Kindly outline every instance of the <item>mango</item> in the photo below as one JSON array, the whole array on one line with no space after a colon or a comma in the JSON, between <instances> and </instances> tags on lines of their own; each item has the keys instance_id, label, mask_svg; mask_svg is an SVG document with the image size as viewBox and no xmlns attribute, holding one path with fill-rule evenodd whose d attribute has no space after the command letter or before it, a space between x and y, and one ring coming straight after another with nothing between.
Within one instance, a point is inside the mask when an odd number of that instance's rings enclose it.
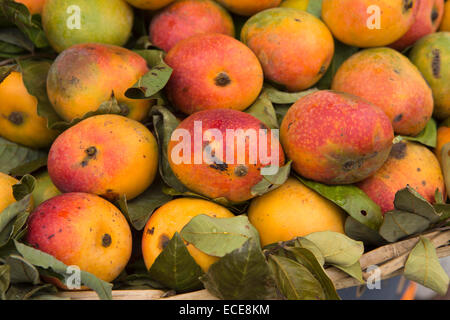
<instances>
[{"instance_id":1,"label":"mango","mask_svg":"<svg viewBox=\"0 0 450 320\"><path fill-rule=\"evenodd\" d=\"M16 179L8 175L1 172L0 173L0 214L3 213L1 212L16 201L13 195L13 191L12 186L20 182Z\"/></svg>"},{"instance_id":2,"label":"mango","mask_svg":"<svg viewBox=\"0 0 450 320\"><path fill-rule=\"evenodd\" d=\"M256 1L252 0L215 0L220 3L232 12L244 16L251 16L259 12L267 9L276 7L280 4L282 0L260 0Z\"/></svg>"},{"instance_id":3,"label":"mango","mask_svg":"<svg viewBox=\"0 0 450 320\"><path fill-rule=\"evenodd\" d=\"M30 14L34 15L35 14L41 14L46 0L15 0L15 2L21 3L25 5L28 9L30 13Z\"/></svg>"},{"instance_id":4,"label":"mango","mask_svg":"<svg viewBox=\"0 0 450 320\"><path fill-rule=\"evenodd\" d=\"M444 9L444 13L441 24L439 30L442 31L450 31L450 2L447 0L445 0Z\"/></svg>"},{"instance_id":5,"label":"mango","mask_svg":"<svg viewBox=\"0 0 450 320\"><path fill-rule=\"evenodd\" d=\"M157 10L162 8L173 2L175 0L126 0L128 3L134 7L145 10Z\"/></svg>"},{"instance_id":6,"label":"mango","mask_svg":"<svg viewBox=\"0 0 450 320\"><path fill-rule=\"evenodd\" d=\"M38 206L45 201L54 197L61 194L61 193L52 182L47 170L41 170L37 173L33 174L36 180L36 184L34 189L32 193L32 198L33 196L35 206Z\"/></svg>"}]
</instances>

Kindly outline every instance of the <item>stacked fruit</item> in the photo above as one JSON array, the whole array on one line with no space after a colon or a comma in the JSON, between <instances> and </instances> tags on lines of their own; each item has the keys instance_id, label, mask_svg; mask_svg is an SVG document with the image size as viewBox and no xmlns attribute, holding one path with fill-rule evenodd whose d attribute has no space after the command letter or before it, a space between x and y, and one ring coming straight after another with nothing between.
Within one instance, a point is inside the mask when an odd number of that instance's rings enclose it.
<instances>
[{"instance_id":1,"label":"stacked fruit","mask_svg":"<svg viewBox=\"0 0 450 320\"><path fill-rule=\"evenodd\" d=\"M382 245L443 224L450 216L445 187L450 187L450 3L443 0L258 0L156 0L63 0L23 1L0 0L0 33L9 34L0 40L0 137L0 200L0 247L9 244L33 265L54 270L40 276L63 289L70 289L56 265L78 266L83 272L81 284L97 290L89 276L120 286L134 276L149 280L145 283L186 292L203 286L222 298L273 298L273 292L231 296L218 283L227 281L221 260L255 251L256 261L268 267L260 281L274 278L284 297L291 298L276 271L290 254L274 255L296 241L316 263L336 265L346 270L357 265L363 245ZM324 260L328 244L333 242L355 248L356 258L342 263ZM406 191L411 203L419 203L433 212L427 220L400 203ZM37 250L47 253L45 263L34 259ZM289 242L274 250L273 245L282 241ZM267 261L260 257L264 245ZM334 298L325 289L323 298ZM146 271L136 271L144 262ZM322 277L309 270L313 279Z\"/></svg>"}]
</instances>

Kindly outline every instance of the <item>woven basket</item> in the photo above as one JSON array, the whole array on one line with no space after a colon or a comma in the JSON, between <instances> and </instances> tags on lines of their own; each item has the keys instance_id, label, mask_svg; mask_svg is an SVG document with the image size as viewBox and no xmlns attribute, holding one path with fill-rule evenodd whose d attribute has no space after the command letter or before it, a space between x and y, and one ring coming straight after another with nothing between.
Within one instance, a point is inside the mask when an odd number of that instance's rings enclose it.
<instances>
[{"instance_id":1,"label":"woven basket","mask_svg":"<svg viewBox=\"0 0 450 320\"><path fill-rule=\"evenodd\" d=\"M416 236L391 244L383 246L366 253L361 257L360 262L363 272L363 279L368 280L372 272L365 272L369 266L375 265L379 267L381 279L388 279L402 274L406 262L409 254L419 240L419 236ZM167 297L167 293L159 290L116 290L112 292L113 300L218 300L215 296L211 295L207 290L202 290L194 292ZM448 227L427 232L421 235L431 240L435 247L439 258L450 256L450 229ZM358 281L335 267L330 267L325 269L327 273L335 285L336 289L342 289L361 285ZM64 298L69 298L75 300L98 300L97 293L90 291L79 291L77 292L59 292L58 296Z\"/></svg>"}]
</instances>

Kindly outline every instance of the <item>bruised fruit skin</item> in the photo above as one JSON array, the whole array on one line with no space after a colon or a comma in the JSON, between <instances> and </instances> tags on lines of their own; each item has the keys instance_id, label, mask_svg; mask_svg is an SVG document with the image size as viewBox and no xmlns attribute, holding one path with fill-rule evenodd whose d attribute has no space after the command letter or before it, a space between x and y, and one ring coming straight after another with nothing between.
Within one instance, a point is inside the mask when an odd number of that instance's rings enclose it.
<instances>
[{"instance_id":1,"label":"bruised fruit skin","mask_svg":"<svg viewBox=\"0 0 450 320\"><path fill-rule=\"evenodd\" d=\"M84 43L101 43L121 46L125 44L130 36L134 18L133 11L131 7L123 0L46 0L42 14L42 25L49 42L56 52L60 52L74 45Z\"/></svg>"},{"instance_id":2,"label":"bruised fruit skin","mask_svg":"<svg viewBox=\"0 0 450 320\"><path fill-rule=\"evenodd\" d=\"M206 33L219 33L228 35L234 37L235 33L233 20L226 10L215 2L208 0L184 0L176 2L169 6L153 17L150 26L150 39L151 43L167 52L177 43L181 40L185 39L197 34Z\"/></svg>"},{"instance_id":3,"label":"bruised fruit skin","mask_svg":"<svg viewBox=\"0 0 450 320\"><path fill-rule=\"evenodd\" d=\"M46 0L15 0L15 2L21 3L25 5L28 9L29 11L32 15L37 14L41 14Z\"/></svg>"},{"instance_id":4,"label":"bruised fruit skin","mask_svg":"<svg viewBox=\"0 0 450 320\"><path fill-rule=\"evenodd\" d=\"M328 184L351 184L362 180L371 175L382 166L389 154L394 136L391 123L382 110L366 101L351 95L329 91L320 91L308 95L296 102L288 111L282 123L280 132L282 144L288 158L293 161L293 169L299 174L309 179Z\"/></svg>"},{"instance_id":5,"label":"bruised fruit skin","mask_svg":"<svg viewBox=\"0 0 450 320\"><path fill-rule=\"evenodd\" d=\"M142 251L145 264L149 270L159 254L160 254L176 232L180 233L184 226L189 223L192 218L202 214L218 218L230 218L235 216L229 210L213 202L199 199L187 198L180 198L168 202L155 211L150 218L147 223L143 233L142 244ZM189 243L185 243L190 254L205 273L209 269L210 265L219 260L219 258L208 255L199 250Z\"/></svg>"},{"instance_id":6,"label":"bruised fruit skin","mask_svg":"<svg viewBox=\"0 0 450 320\"><path fill-rule=\"evenodd\" d=\"M258 230L260 237L262 246L264 246L281 241L288 241L298 237L302 237L314 232L329 231L344 233L345 213L336 205L307 187L295 178L289 178L285 183L278 188L257 198L252 201L248 212L248 216L251 223Z\"/></svg>"},{"instance_id":7,"label":"bruised fruit skin","mask_svg":"<svg viewBox=\"0 0 450 320\"><path fill-rule=\"evenodd\" d=\"M324 23L314 16L304 11L290 8L276 8L261 12L250 18L243 27L241 34L241 39L257 56L263 67L265 77L269 80L284 86L291 91L300 91L310 87L320 80L327 70L334 55L334 43L332 35Z\"/></svg>"},{"instance_id":8,"label":"bruised fruit skin","mask_svg":"<svg viewBox=\"0 0 450 320\"><path fill-rule=\"evenodd\" d=\"M358 184L358 187L362 189L372 200L380 206L383 213L394 210L394 204L395 194L409 185L424 197L428 202L435 203L435 192L438 188L443 195L445 190L443 176L437 159L433 153L427 148L420 144L412 142L401 142L394 145L387 161L374 175Z\"/></svg>"},{"instance_id":9,"label":"bruised fruit skin","mask_svg":"<svg viewBox=\"0 0 450 320\"><path fill-rule=\"evenodd\" d=\"M162 8L173 2L175 0L126 0L126 2L127 2L134 7L145 10L157 10Z\"/></svg>"},{"instance_id":10,"label":"bruised fruit skin","mask_svg":"<svg viewBox=\"0 0 450 320\"><path fill-rule=\"evenodd\" d=\"M332 83L332 90L349 93L366 99L382 109L392 122L394 130L397 134L415 136L423 130L433 114L433 99L432 92L420 72L405 56L390 48L373 48L358 52L343 63L336 73Z\"/></svg>"},{"instance_id":11,"label":"bruised fruit skin","mask_svg":"<svg viewBox=\"0 0 450 320\"><path fill-rule=\"evenodd\" d=\"M37 115L37 105L38 103L37 98L29 94L24 84L22 74L13 70L0 85L0 135L8 140L33 148L42 148L50 146L58 134L58 132L47 128L47 120Z\"/></svg>"},{"instance_id":12,"label":"bruised fruit skin","mask_svg":"<svg viewBox=\"0 0 450 320\"><path fill-rule=\"evenodd\" d=\"M244 16L251 16L259 12L267 9L276 7L280 4L282 0L257 0L259 1L251 0L216 0L223 5L232 12Z\"/></svg>"},{"instance_id":13,"label":"bruised fruit skin","mask_svg":"<svg viewBox=\"0 0 450 320\"><path fill-rule=\"evenodd\" d=\"M187 114L209 109L232 109L242 111L251 105L257 98L262 88L263 82L263 73L262 68L257 58L249 48L239 41L229 36L221 34L200 34L181 41L171 49L165 58L166 63L174 69L166 88L167 96L179 110Z\"/></svg>"},{"instance_id":14,"label":"bruised fruit skin","mask_svg":"<svg viewBox=\"0 0 450 320\"><path fill-rule=\"evenodd\" d=\"M102 103L110 100L113 92L122 109L122 115L141 122L147 114L151 105L150 100L137 100L129 99L124 95L127 89L133 86L148 70L146 61L139 55L127 49L115 46L91 43L73 46L60 54L50 68L47 81L47 90L49 98L55 110L64 120L68 121L83 117L86 113L97 110Z\"/></svg>"},{"instance_id":15,"label":"bruised fruit skin","mask_svg":"<svg viewBox=\"0 0 450 320\"><path fill-rule=\"evenodd\" d=\"M45 201L58 195L62 193L56 188L56 187L51 180L50 175L49 177L48 171L45 170L33 175L36 180L36 184L32 194L35 206L38 206Z\"/></svg>"},{"instance_id":16,"label":"bruised fruit skin","mask_svg":"<svg viewBox=\"0 0 450 320\"><path fill-rule=\"evenodd\" d=\"M145 126L138 122L118 115L101 115L88 118L68 129L56 139L50 150L48 160L48 171L51 178L56 187L63 192L83 192L96 194L105 197L110 200L115 200L124 195L129 200L134 198L146 190L153 181L157 170L158 156L158 150L156 141L153 135Z\"/></svg>"},{"instance_id":17,"label":"bruised fruit skin","mask_svg":"<svg viewBox=\"0 0 450 320\"><path fill-rule=\"evenodd\" d=\"M450 143L450 127L444 125L438 128L437 137L437 144L435 150L435 155L441 163L442 159L442 150L445 144Z\"/></svg>"},{"instance_id":18,"label":"bruised fruit skin","mask_svg":"<svg viewBox=\"0 0 450 320\"><path fill-rule=\"evenodd\" d=\"M123 214L113 205L100 197L84 193L67 193L53 198L43 203L32 212L28 221L28 229L26 240L33 247L51 255L68 266L75 265L82 270L93 274L102 280L109 282L115 279L124 269L131 255L132 243L131 231ZM56 281L60 287L66 289L60 282Z\"/></svg>"},{"instance_id":19,"label":"bruised fruit skin","mask_svg":"<svg viewBox=\"0 0 450 320\"><path fill-rule=\"evenodd\" d=\"M434 103L434 116L439 119L445 119L450 117L450 32L439 32L427 36L418 41L414 46L409 55L410 59L417 67L431 88L433 93Z\"/></svg>"},{"instance_id":20,"label":"bruised fruit skin","mask_svg":"<svg viewBox=\"0 0 450 320\"><path fill-rule=\"evenodd\" d=\"M251 191L252 187L262 180L261 169L271 164L275 166L284 164L284 154L279 143L278 139L272 137L271 131L261 122L251 115L242 112L231 110L219 109L199 112L185 119L174 132L168 147L168 156L170 165L177 178L189 189L213 199L223 197L233 202L245 201L254 197ZM214 138L214 131L220 132L222 137L222 144L219 137ZM246 138L246 132L251 136L252 131L255 135L251 138ZM263 159L266 154L269 160ZM240 135L238 129L243 129Z\"/></svg>"},{"instance_id":21,"label":"bruised fruit skin","mask_svg":"<svg viewBox=\"0 0 450 320\"><path fill-rule=\"evenodd\" d=\"M13 191L12 186L20 182L16 179L10 176L0 172L0 214L1 214L3 210L16 201L13 195Z\"/></svg>"},{"instance_id":22,"label":"bruised fruit skin","mask_svg":"<svg viewBox=\"0 0 450 320\"><path fill-rule=\"evenodd\" d=\"M416 13L416 8L418 0L324 0L322 7L322 18L337 39L346 44L358 47L375 47L388 45L400 39L410 28L413 25ZM376 24L377 11L373 11L374 8L379 8L379 29Z\"/></svg>"},{"instance_id":23,"label":"bruised fruit skin","mask_svg":"<svg viewBox=\"0 0 450 320\"><path fill-rule=\"evenodd\" d=\"M389 46L401 51L405 49L409 46L414 44L418 40L423 37L427 35L435 32L438 28L441 22L443 16L444 10L444 0L418 0L417 12L415 20L413 24L406 34L394 43Z\"/></svg>"},{"instance_id":24,"label":"bruised fruit skin","mask_svg":"<svg viewBox=\"0 0 450 320\"><path fill-rule=\"evenodd\" d=\"M444 13L440 27L439 31L450 31L450 2L447 0L446 0L444 6Z\"/></svg>"}]
</instances>

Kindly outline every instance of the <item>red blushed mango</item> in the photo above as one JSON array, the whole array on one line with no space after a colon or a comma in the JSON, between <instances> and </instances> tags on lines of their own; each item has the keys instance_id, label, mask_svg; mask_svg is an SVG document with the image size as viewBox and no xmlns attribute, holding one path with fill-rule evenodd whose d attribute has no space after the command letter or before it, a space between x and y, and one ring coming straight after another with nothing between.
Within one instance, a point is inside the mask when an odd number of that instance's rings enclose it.
<instances>
[{"instance_id":1,"label":"red blushed mango","mask_svg":"<svg viewBox=\"0 0 450 320\"><path fill-rule=\"evenodd\" d=\"M263 73L262 68L257 58L249 48L239 41L229 36L221 34L200 34L181 41L171 49L165 58L166 63L174 69L166 88L168 97L179 110L187 114L209 109L233 109L241 111L250 106L257 98L262 88L263 82Z\"/></svg>"},{"instance_id":2,"label":"red blushed mango","mask_svg":"<svg viewBox=\"0 0 450 320\"><path fill-rule=\"evenodd\" d=\"M362 99L351 95L329 91L321 91L308 95L296 102L288 111L281 125L281 142L288 158L293 161L293 169L299 174L307 178L328 184L351 184L362 180L370 176L380 168L386 160L391 149L394 136L392 126L389 120L382 110Z\"/></svg>"},{"instance_id":3,"label":"red blushed mango","mask_svg":"<svg viewBox=\"0 0 450 320\"><path fill-rule=\"evenodd\" d=\"M128 199L133 199L147 189L153 181L157 170L158 156L158 150L156 141L152 134L145 126L138 122L118 115L101 115L88 118L67 130L56 139L49 152L48 165L48 172L55 186L63 192L83 192L96 194L114 200L123 195Z\"/></svg>"},{"instance_id":4,"label":"red blushed mango","mask_svg":"<svg viewBox=\"0 0 450 320\"><path fill-rule=\"evenodd\" d=\"M140 9L147 10L156 10L160 9L173 2L175 0L124 0L133 6Z\"/></svg>"},{"instance_id":5,"label":"red blushed mango","mask_svg":"<svg viewBox=\"0 0 450 320\"><path fill-rule=\"evenodd\" d=\"M435 203L435 192L438 188L443 195L445 190L443 176L437 159L433 153L427 148L420 144L412 142L401 142L394 145L387 161L374 175L358 184L358 186L376 203L381 207L383 214L394 209L394 204L395 194L409 185L422 195L428 202Z\"/></svg>"},{"instance_id":6,"label":"red blushed mango","mask_svg":"<svg viewBox=\"0 0 450 320\"><path fill-rule=\"evenodd\" d=\"M310 87L320 80L327 70L334 54L334 43L332 35L324 23L314 16L304 11L290 8L276 8L261 12L250 18L243 27L241 34L241 40L253 50L262 64L265 76L268 80L284 86L291 91L300 91Z\"/></svg>"},{"instance_id":7,"label":"red blushed mango","mask_svg":"<svg viewBox=\"0 0 450 320\"><path fill-rule=\"evenodd\" d=\"M343 63L336 73L332 83L333 90L352 94L368 100L382 109L392 122L395 132L402 135L415 136L423 130L433 114L433 100L432 91L417 68L404 56L395 50L388 48L374 48L358 52Z\"/></svg>"},{"instance_id":8,"label":"red blushed mango","mask_svg":"<svg viewBox=\"0 0 450 320\"><path fill-rule=\"evenodd\" d=\"M76 265L82 270L93 274L103 281L112 282L124 269L131 255L132 243L131 231L123 214L112 204L100 197L84 193L68 193L53 198L43 203L32 212L28 221L28 229L26 240L33 247L53 256L68 266ZM51 281L62 288L67 289L60 281Z\"/></svg>"},{"instance_id":9,"label":"red blushed mango","mask_svg":"<svg viewBox=\"0 0 450 320\"><path fill-rule=\"evenodd\" d=\"M233 20L226 10L222 8L219 4L210 0L182 0L174 3L163 10L152 19L150 26L150 40L153 44L167 52L177 43L181 40L185 39L197 34L206 33L219 33L228 35L234 37L235 32Z\"/></svg>"},{"instance_id":10,"label":"red blushed mango","mask_svg":"<svg viewBox=\"0 0 450 320\"><path fill-rule=\"evenodd\" d=\"M375 47L388 45L398 40L407 32L414 22L418 0L324 0L322 7L322 18L330 29L335 37L342 42L357 47Z\"/></svg>"},{"instance_id":11,"label":"red blushed mango","mask_svg":"<svg viewBox=\"0 0 450 320\"><path fill-rule=\"evenodd\" d=\"M190 116L180 123L173 135L168 147L169 163L176 177L188 188L193 191L211 198L217 198L224 197L233 202L245 201L255 196L251 192L252 187L262 180L261 169L269 165L280 166L284 165L284 154L279 142L265 125L254 117L246 113L233 110L219 109L199 112ZM220 132L220 138L215 134Z\"/></svg>"},{"instance_id":12,"label":"red blushed mango","mask_svg":"<svg viewBox=\"0 0 450 320\"><path fill-rule=\"evenodd\" d=\"M41 14L46 0L15 0L15 2L21 3L25 5L28 9L31 14Z\"/></svg>"},{"instance_id":13,"label":"red blushed mango","mask_svg":"<svg viewBox=\"0 0 450 320\"><path fill-rule=\"evenodd\" d=\"M122 114L132 119L140 121L147 115L151 104L150 100L134 100L126 98L124 94L126 90L134 85L148 70L146 62L141 56L127 49L116 46L92 43L73 46L60 54L50 68L47 81L47 90L49 98L56 111L64 120L68 121L82 117L88 112L97 110L102 103L109 100L113 92L123 110Z\"/></svg>"},{"instance_id":14,"label":"red blushed mango","mask_svg":"<svg viewBox=\"0 0 450 320\"><path fill-rule=\"evenodd\" d=\"M401 51L413 44L418 40L423 37L436 31L440 24L443 16L444 10L444 0L418 0L417 13L415 20L413 24L406 34L394 43L389 46Z\"/></svg>"},{"instance_id":15,"label":"red blushed mango","mask_svg":"<svg viewBox=\"0 0 450 320\"><path fill-rule=\"evenodd\" d=\"M257 0L259 1L251 0L216 0L223 5L232 12L244 16L251 16L259 12L267 9L276 7L280 4L282 0Z\"/></svg>"},{"instance_id":16,"label":"red blushed mango","mask_svg":"<svg viewBox=\"0 0 450 320\"><path fill-rule=\"evenodd\" d=\"M441 24L439 30L442 31L450 31L450 2L447 0L446 0L444 6L444 13Z\"/></svg>"}]
</instances>

